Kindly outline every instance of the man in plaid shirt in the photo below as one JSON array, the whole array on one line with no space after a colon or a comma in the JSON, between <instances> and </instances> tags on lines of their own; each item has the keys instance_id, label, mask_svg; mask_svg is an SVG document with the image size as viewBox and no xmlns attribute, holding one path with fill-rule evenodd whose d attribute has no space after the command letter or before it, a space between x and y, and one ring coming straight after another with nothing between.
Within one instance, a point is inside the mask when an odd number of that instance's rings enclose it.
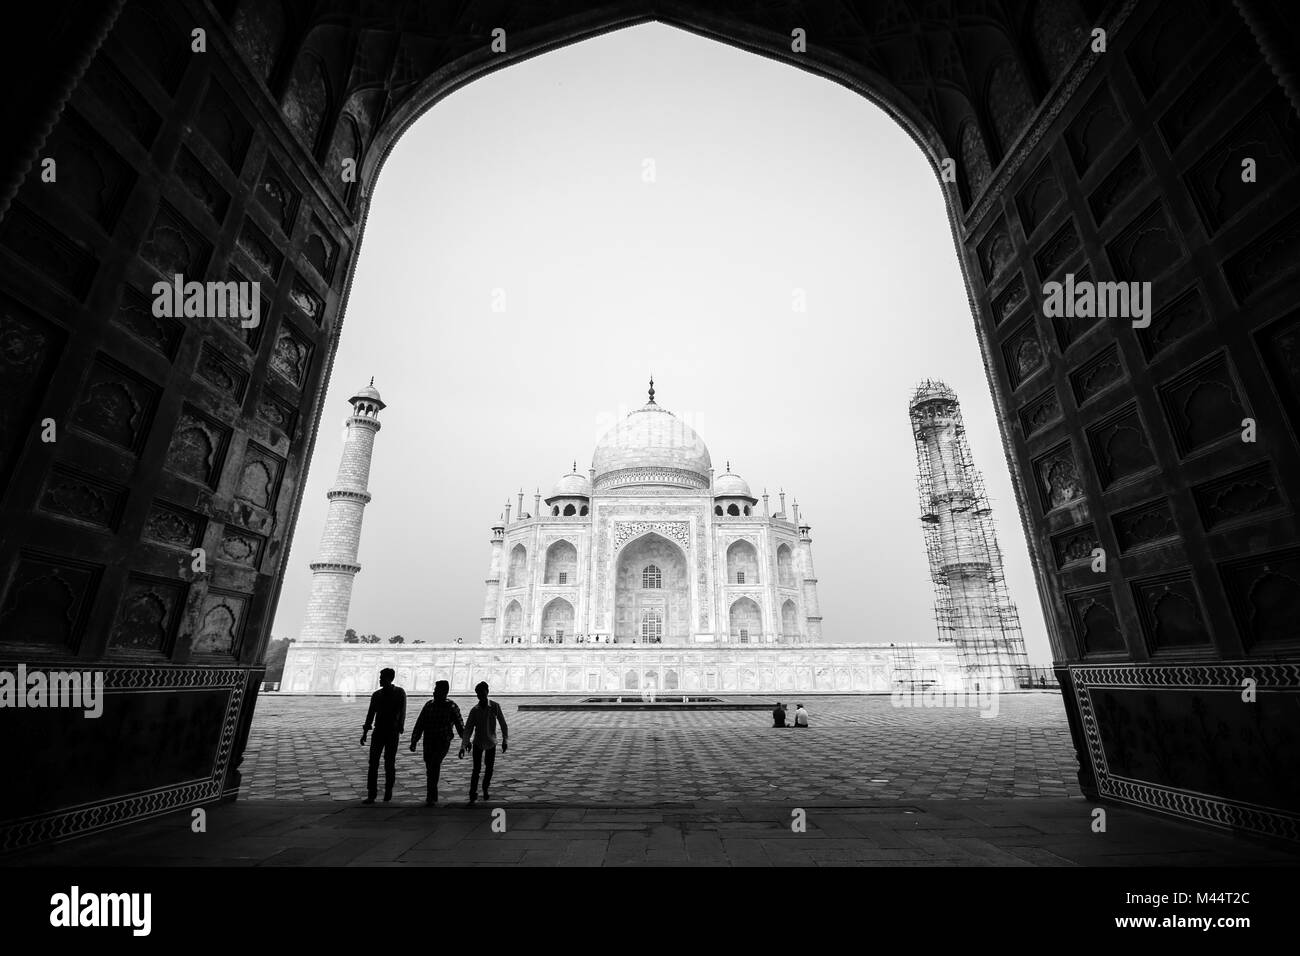
<instances>
[{"instance_id":1,"label":"man in plaid shirt","mask_svg":"<svg viewBox=\"0 0 1300 956\"><path fill-rule=\"evenodd\" d=\"M465 728L459 708L454 702L448 700L449 682L445 680L438 680L435 685L433 699L424 706L415 725L410 747L412 752L416 751L421 736L425 736L424 760L426 764L427 780L426 806L437 805L440 769L453 736L453 724L457 735L464 738Z\"/></svg>"}]
</instances>

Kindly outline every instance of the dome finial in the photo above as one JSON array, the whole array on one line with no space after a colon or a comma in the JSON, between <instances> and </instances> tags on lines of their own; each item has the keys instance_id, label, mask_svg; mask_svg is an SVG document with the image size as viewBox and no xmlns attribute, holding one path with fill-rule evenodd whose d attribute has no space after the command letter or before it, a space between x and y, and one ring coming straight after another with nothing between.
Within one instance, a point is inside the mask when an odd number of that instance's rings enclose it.
<instances>
[{"instance_id":1,"label":"dome finial","mask_svg":"<svg viewBox=\"0 0 1300 956\"><path fill-rule=\"evenodd\" d=\"M374 383L374 377L372 374L370 381L370 387L373 387Z\"/></svg>"},{"instance_id":2,"label":"dome finial","mask_svg":"<svg viewBox=\"0 0 1300 956\"><path fill-rule=\"evenodd\" d=\"M651 374L649 382L649 404L655 404L655 393L653 375Z\"/></svg>"},{"instance_id":3,"label":"dome finial","mask_svg":"<svg viewBox=\"0 0 1300 956\"><path fill-rule=\"evenodd\" d=\"M731 471L729 459L726 463L726 470L729 475Z\"/></svg>"},{"instance_id":4,"label":"dome finial","mask_svg":"<svg viewBox=\"0 0 1300 956\"><path fill-rule=\"evenodd\" d=\"M573 460L572 469L572 473L576 474L577 473L576 468L576 460Z\"/></svg>"}]
</instances>

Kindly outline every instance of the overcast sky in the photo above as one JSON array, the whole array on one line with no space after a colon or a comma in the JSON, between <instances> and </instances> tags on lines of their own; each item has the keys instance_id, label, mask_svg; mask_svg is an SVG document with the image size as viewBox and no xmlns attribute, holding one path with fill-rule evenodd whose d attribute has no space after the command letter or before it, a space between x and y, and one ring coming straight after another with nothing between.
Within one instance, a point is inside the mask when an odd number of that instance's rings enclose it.
<instances>
[{"instance_id":1,"label":"overcast sky","mask_svg":"<svg viewBox=\"0 0 1300 956\"><path fill-rule=\"evenodd\" d=\"M651 369L659 402L698 430L720 472L728 460L758 494L784 488L810 520L827 642L934 641L933 598L917 505L916 460L906 404L919 379L940 377L959 393L976 464L984 471L1032 664L1050 663L1043 619L939 185L917 145L878 108L845 88L784 65L661 25L642 25L566 47L479 79L441 101L411 127L387 161L375 191L273 633L297 637L342 442L347 397L373 376L387 404L376 446L350 622L359 632L430 641L478 638L492 522L522 486L529 512L535 487L545 494L576 458L584 473L601 433L644 399ZM806 297L807 312L793 311L796 289ZM493 312L495 290L504 292L505 312ZM651 159L656 181L643 181Z\"/></svg>"}]
</instances>

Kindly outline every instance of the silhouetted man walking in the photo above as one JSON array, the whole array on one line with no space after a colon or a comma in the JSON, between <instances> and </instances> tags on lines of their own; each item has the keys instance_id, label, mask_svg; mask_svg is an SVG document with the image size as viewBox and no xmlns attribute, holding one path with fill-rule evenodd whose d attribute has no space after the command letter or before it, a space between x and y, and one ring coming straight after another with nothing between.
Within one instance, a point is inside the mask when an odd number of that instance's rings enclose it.
<instances>
[{"instance_id":1,"label":"silhouetted man walking","mask_svg":"<svg viewBox=\"0 0 1300 956\"><path fill-rule=\"evenodd\" d=\"M454 702L448 700L449 681L440 680L435 683L434 698L423 706L414 728L410 748L414 753L422 736L425 736L424 758L426 765L427 783L426 806L437 805L440 770L453 736L453 724L457 735L463 739L466 732L460 710Z\"/></svg>"},{"instance_id":2,"label":"silhouetted man walking","mask_svg":"<svg viewBox=\"0 0 1300 956\"><path fill-rule=\"evenodd\" d=\"M489 789L494 767L497 738L496 729L499 723L501 749L504 754L507 749L508 727L498 703L488 700L489 684L481 682L474 688L479 701L471 710L465 724L465 734L462 750L467 746L472 746L473 765L469 799L469 806L476 802L481 765L483 769L483 796L485 800L489 799Z\"/></svg>"},{"instance_id":3,"label":"silhouetted man walking","mask_svg":"<svg viewBox=\"0 0 1300 956\"><path fill-rule=\"evenodd\" d=\"M368 779L368 798L362 803L372 804L376 801L379 758L382 752L385 765L385 802L390 801L395 780L395 759L399 738L404 728L406 697L402 688L393 684L396 672L391 668L383 668L380 673L380 688L373 693L360 742L364 747L368 733L373 729L369 758Z\"/></svg>"}]
</instances>

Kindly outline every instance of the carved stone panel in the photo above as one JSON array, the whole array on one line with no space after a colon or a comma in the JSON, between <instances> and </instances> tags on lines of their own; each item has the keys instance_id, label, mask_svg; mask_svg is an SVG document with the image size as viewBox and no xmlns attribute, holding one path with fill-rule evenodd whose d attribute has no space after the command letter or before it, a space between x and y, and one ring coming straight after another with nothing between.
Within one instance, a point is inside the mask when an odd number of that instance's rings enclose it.
<instances>
[{"instance_id":1,"label":"carved stone panel","mask_svg":"<svg viewBox=\"0 0 1300 956\"><path fill-rule=\"evenodd\" d=\"M1211 642L1198 594L1189 572L1180 572L1150 580L1137 582L1132 585L1135 599L1151 653L1199 646L1209 646Z\"/></svg>"},{"instance_id":2,"label":"carved stone panel","mask_svg":"<svg viewBox=\"0 0 1300 956\"><path fill-rule=\"evenodd\" d=\"M1249 467L1195 486L1193 490L1203 525L1207 531L1218 530L1245 522L1256 521L1283 510L1284 504L1271 466L1265 461Z\"/></svg>"},{"instance_id":3,"label":"carved stone panel","mask_svg":"<svg viewBox=\"0 0 1300 956\"><path fill-rule=\"evenodd\" d=\"M148 298L128 285L124 291L122 301L114 315L113 321L139 340L170 360L175 356L176 348L185 330L180 322L171 318L153 316L152 304Z\"/></svg>"},{"instance_id":4,"label":"carved stone panel","mask_svg":"<svg viewBox=\"0 0 1300 956\"><path fill-rule=\"evenodd\" d=\"M1043 510L1047 512L1084 497L1084 492L1077 465L1070 446L1067 442L1034 460L1033 465Z\"/></svg>"},{"instance_id":5,"label":"carved stone panel","mask_svg":"<svg viewBox=\"0 0 1300 956\"><path fill-rule=\"evenodd\" d=\"M1045 358L1034 321L1030 319L1014 332L1002 346L1007 366L1009 379L1013 389L1018 388L1024 381L1045 364Z\"/></svg>"},{"instance_id":6,"label":"carved stone panel","mask_svg":"<svg viewBox=\"0 0 1300 956\"><path fill-rule=\"evenodd\" d=\"M1106 86L1102 86L1081 109L1077 117L1068 128L1065 135L1066 142L1079 174L1086 172L1106 149L1120 138L1124 129L1124 121L1110 91Z\"/></svg>"},{"instance_id":7,"label":"carved stone panel","mask_svg":"<svg viewBox=\"0 0 1300 956\"><path fill-rule=\"evenodd\" d=\"M1160 387L1161 400L1180 453L1185 455L1216 440L1239 433L1246 413L1241 403L1236 386L1223 354L1214 356Z\"/></svg>"},{"instance_id":8,"label":"carved stone panel","mask_svg":"<svg viewBox=\"0 0 1300 956\"><path fill-rule=\"evenodd\" d=\"M1267 230L1258 238L1228 259L1224 267L1231 287L1239 302L1246 303L1263 290L1300 268L1300 215L1292 214Z\"/></svg>"},{"instance_id":9,"label":"carved stone panel","mask_svg":"<svg viewBox=\"0 0 1300 956\"><path fill-rule=\"evenodd\" d=\"M240 249L246 253L256 266L273 279L277 279L283 262L283 256L274 246L265 234L250 219L246 219L237 241Z\"/></svg>"},{"instance_id":10,"label":"carved stone panel","mask_svg":"<svg viewBox=\"0 0 1300 956\"><path fill-rule=\"evenodd\" d=\"M1066 221L1044 244L1034 258L1035 263L1040 278L1045 281L1053 276L1079 248L1079 237L1073 221Z\"/></svg>"},{"instance_id":11,"label":"carved stone panel","mask_svg":"<svg viewBox=\"0 0 1300 956\"><path fill-rule=\"evenodd\" d=\"M286 323L279 330L270 362L270 368L296 388L300 388L305 380L310 364L311 346L304 337Z\"/></svg>"},{"instance_id":12,"label":"carved stone panel","mask_svg":"<svg viewBox=\"0 0 1300 956\"><path fill-rule=\"evenodd\" d=\"M1044 161L1033 173L1017 196L1017 205L1026 237L1031 235L1060 201L1063 194L1049 161Z\"/></svg>"},{"instance_id":13,"label":"carved stone panel","mask_svg":"<svg viewBox=\"0 0 1300 956\"><path fill-rule=\"evenodd\" d=\"M1030 437L1053 422L1060 419L1062 414L1059 402L1055 390L1051 388L1025 405L1019 413L1026 437Z\"/></svg>"},{"instance_id":14,"label":"carved stone panel","mask_svg":"<svg viewBox=\"0 0 1300 956\"><path fill-rule=\"evenodd\" d=\"M1122 653L1126 650L1126 643L1121 630L1110 587L1100 587L1067 594L1066 599L1077 645L1082 656Z\"/></svg>"},{"instance_id":15,"label":"carved stone panel","mask_svg":"<svg viewBox=\"0 0 1300 956\"><path fill-rule=\"evenodd\" d=\"M1154 466L1155 462L1149 443L1135 408L1130 406L1088 430L1088 438L1098 475L1104 487L1109 487L1120 481L1140 473Z\"/></svg>"},{"instance_id":16,"label":"carved stone panel","mask_svg":"<svg viewBox=\"0 0 1300 956\"><path fill-rule=\"evenodd\" d=\"M80 398L73 410L71 421L78 430L90 433L133 453L138 451L146 436L153 411L159 395L158 387L147 382L101 353L95 361Z\"/></svg>"},{"instance_id":17,"label":"carved stone panel","mask_svg":"<svg viewBox=\"0 0 1300 956\"><path fill-rule=\"evenodd\" d=\"M1154 281L1182 260L1183 253L1176 234L1162 206L1158 201L1146 209L1114 240L1108 246L1108 252L1118 278L1124 281Z\"/></svg>"},{"instance_id":18,"label":"carved stone panel","mask_svg":"<svg viewBox=\"0 0 1300 956\"><path fill-rule=\"evenodd\" d=\"M20 558L0 604L0 644L37 645L54 650L76 651L82 635L85 614L98 586L103 567L67 558L25 552Z\"/></svg>"},{"instance_id":19,"label":"carved stone panel","mask_svg":"<svg viewBox=\"0 0 1300 956\"><path fill-rule=\"evenodd\" d=\"M65 466L55 465L49 473L39 501L39 506L43 511L109 531L116 530L126 496L126 488L81 473Z\"/></svg>"},{"instance_id":20,"label":"carved stone panel","mask_svg":"<svg viewBox=\"0 0 1300 956\"><path fill-rule=\"evenodd\" d=\"M109 640L109 651L119 653L139 653L155 656L169 656L179 620L184 608L188 585L182 581L168 580L142 575L133 575L124 593Z\"/></svg>"},{"instance_id":21,"label":"carved stone panel","mask_svg":"<svg viewBox=\"0 0 1300 956\"><path fill-rule=\"evenodd\" d=\"M284 466L283 460L250 441L246 450L235 495L236 499L266 511L273 511Z\"/></svg>"},{"instance_id":22,"label":"carved stone panel","mask_svg":"<svg viewBox=\"0 0 1300 956\"><path fill-rule=\"evenodd\" d=\"M290 180L275 161L268 158L255 194L260 205L272 214L282 231L287 235L291 235L300 197Z\"/></svg>"},{"instance_id":23,"label":"carved stone panel","mask_svg":"<svg viewBox=\"0 0 1300 956\"><path fill-rule=\"evenodd\" d=\"M216 486L230 437L230 429L193 408L186 405L177 424L167 455L166 464L169 469L212 488Z\"/></svg>"},{"instance_id":24,"label":"carved stone panel","mask_svg":"<svg viewBox=\"0 0 1300 956\"><path fill-rule=\"evenodd\" d=\"M1206 323L1207 317L1203 301L1198 290L1193 287L1175 298L1153 314L1150 327L1137 330L1139 341L1149 361L1166 348L1191 334Z\"/></svg>"},{"instance_id":25,"label":"carved stone panel","mask_svg":"<svg viewBox=\"0 0 1300 956\"><path fill-rule=\"evenodd\" d=\"M268 424L282 432L287 436L292 436L297 415L296 411L290 403L274 394L270 389L264 389L259 398L256 410L257 416Z\"/></svg>"},{"instance_id":26,"label":"carved stone panel","mask_svg":"<svg viewBox=\"0 0 1300 956\"><path fill-rule=\"evenodd\" d=\"M176 173L179 181L196 201L206 210L216 224L221 224L229 204L229 197L227 193L188 148L182 147L176 159Z\"/></svg>"},{"instance_id":27,"label":"carved stone panel","mask_svg":"<svg viewBox=\"0 0 1300 956\"><path fill-rule=\"evenodd\" d=\"M1058 569L1073 565L1093 561L1093 550L1102 546L1093 525L1089 524L1057 535L1052 538L1052 547Z\"/></svg>"},{"instance_id":28,"label":"carved stone panel","mask_svg":"<svg viewBox=\"0 0 1300 956\"><path fill-rule=\"evenodd\" d=\"M992 312L995 325L999 325L1012 316L1018 307L1026 301L1028 297L1023 274L1016 273L1001 292L996 295L993 300Z\"/></svg>"},{"instance_id":29,"label":"carved stone panel","mask_svg":"<svg viewBox=\"0 0 1300 956\"><path fill-rule=\"evenodd\" d=\"M290 292L290 300L315 326L320 326L323 319L324 303L301 278L295 278L292 284Z\"/></svg>"},{"instance_id":30,"label":"carved stone panel","mask_svg":"<svg viewBox=\"0 0 1300 956\"><path fill-rule=\"evenodd\" d=\"M194 655L232 658L238 655L245 621L246 596L210 588L201 605L198 628L191 643L191 650Z\"/></svg>"},{"instance_id":31,"label":"carved stone panel","mask_svg":"<svg viewBox=\"0 0 1300 956\"><path fill-rule=\"evenodd\" d=\"M178 273L188 278L199 278L203 273L212 251L211 244L174 209L165 202L160 204L149 233L140 250L140 256L168 280Z\"/></svg>"},{"instance_id":32,"label":"carved stone panel","mask_svg":"<svg viewBox=\"0 0 1300 956\"><path fill-rule=\"evenodd\" d=\"M1116 384L1126 379L1116 346L1112 344L1090 359L1069 375L1077 404L1082 405Z\"/></svg>"},{"instance_id":33,"label":"carved stone panel","mask_svg":"<svg viewBox=\"0 0 1300 956\"><path fill-rule=\"evenodd\" d=\"M1261 182L1279 184L1295 174L1300 153L1300 121L1278 88L1187 173L1188 186L1208 233L1212 234L1267 193L1257 188ZM1250 181L1243 180L1243 163L1246 159L1254 162L1256 179Z\"/></svg>"},{"instance_id":34,"label":"carved stone panel","mask_svg":"<svg viewBox=\"0 0 1300 956\"><path fill-rule=\"evenodd\" d=\"M1089 196L1089 206L1095 222L1099 225L1104 224L1111 214L1126 198L1132 194L1147 177L1147 170L1139 148L1135 147L1122 159Z\"/></svg>"},{"instance_id":35,"label":"carved stone panel","mask_svg":"<svg viewBox=\"0 0 1300 956\"><path fill-rule=\"evenodd\" d=\"M982 241L978 248L978 255L981 268L986 284L998 276L1014 260L1014 252L1005 222L1000 219Z\"/></svg>"},{"instance_id":36,"label":"carved stone panel","mask_svg":"<svg viewBox=\"0 0 1300 956\"><path fill-rule=\"evenodd\" d=\"M195 373L230 401L238 404L242 401L248 382L248 375L241 366L224 355L209 343L203 343Z\"/></svg>"},{"instance_id":37,"label":"carved stone panel","mask_svg":"<svg viewBox=\"0 0 1300 956\"><path fill-rule=\"evenodd\" d=\"M1112 522L1122 554L1151 544L1170 541L1178 537L1179 531L1167 499L1159 499L1112 515Z\"/></svg>"},{"instance_id":38,"label":"carved stone panel","mask_svg":"<svg viewBox=\"0 0 1300 956\"><path fill-rule=\"evenodd\" d=\"M228 526L223 531L217 554L218 559L253 568L257 567L262 553L264 537Z\"/></svg>"},{"instance_id":39,"label":"carved stone panel","mask_svg":"<svg viewBox=\"0 0 1300 956\"><path fill-rule=\"evenodd\" d=\"M1221 574L1243 643L1249 650L1281 644L1300 644L1296 622L1300 620L1300 549L1291 549L1224 564Z\"/></svg>"},{"instance_id":40,"label":"carved stone panel","mask_svg":"<svg viewBox=\"0 0 1300 956\"><path fill-rule=\"evenodd\" d=\"M155 500L146 518L143 535L148 540L188 551L202 543L207 520L202 516L170 504Z\"/></svg>"},{"instance_id":41,"label":"carved stone panel","mask_svg":"<svg viewBox=\"0 0 1300 956\"><path fill-rule=\"evenodd\" d=\"M197 129L207 140L230 169L237 174L241 171L243 159L251 138L251 128L244 116L215 78L210 84L198 115Z\"/></svg>"}]
</instances>

